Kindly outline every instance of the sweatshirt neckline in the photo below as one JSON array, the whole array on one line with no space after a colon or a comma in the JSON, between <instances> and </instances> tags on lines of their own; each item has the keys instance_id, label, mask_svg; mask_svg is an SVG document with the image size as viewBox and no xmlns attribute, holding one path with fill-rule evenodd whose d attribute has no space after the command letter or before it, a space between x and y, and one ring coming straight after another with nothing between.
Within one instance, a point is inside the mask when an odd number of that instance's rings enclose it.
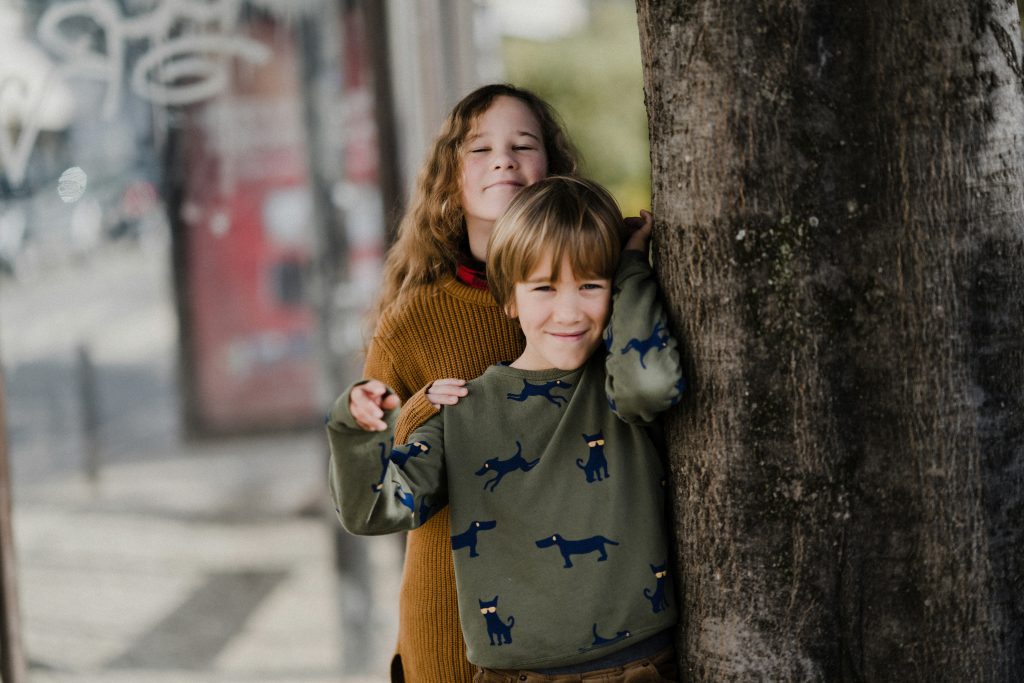
<instances>
[{"instance_id":1,"label":"sweatshirt neckline","mask_svg":"<svg viewBox=\"0 0 1024 683\"><path fill-rule=\"evenodd\" d=\"M512 367L507 364L497 364L489 367L487 371L489 373L498 374L533 381L546 381L570 378L579 374L583 371L587 364L576 369L572 370L566 370L555 368L540 370L526 370Z\"/></svg>"}]
</instances>

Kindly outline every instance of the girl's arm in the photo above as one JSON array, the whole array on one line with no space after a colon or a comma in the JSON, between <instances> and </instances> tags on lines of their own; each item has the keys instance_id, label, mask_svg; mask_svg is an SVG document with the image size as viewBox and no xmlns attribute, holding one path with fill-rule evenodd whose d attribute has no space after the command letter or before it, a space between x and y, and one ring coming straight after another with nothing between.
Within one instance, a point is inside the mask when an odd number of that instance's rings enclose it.
<instances>
[{"instance_id":1,"label":"girl's arm","mask_svg":"<svg viewBox=\"0 0 1024 683\"><path fill-rule=\"evenodd\" d=\"M644 251L629 248L623 252L613 289L611 318L604 334L608 352L606 359L606 391L613 409L623 419L629 422L651 423L658 414L678 402L684 388L676 341L670 334L653 272L647 260L646 244L649 237L649 213L646 227L634 233L627 245L642 244Z\"/></svg>"},{"instance_id":2,"label":"girl's arm","mask_svg":"<svg viewBox=\"0 0 1024 683\"><path fill-rule=\"evenodd\" d=\"M344 393L335 403L328 417L327 431L331 454L329 474L329 484L339 517L346 529L355 534L374 535L416 528L447 503L443 447L443 423L440 416L429 421L411 437L408 445L394 446L393 431L399 412L397 406L384 412L387 430L373 432L364 430L358 426L349 410L351 392L360 390L366 384L357 384Z\"/></svg>"}]
</instances>

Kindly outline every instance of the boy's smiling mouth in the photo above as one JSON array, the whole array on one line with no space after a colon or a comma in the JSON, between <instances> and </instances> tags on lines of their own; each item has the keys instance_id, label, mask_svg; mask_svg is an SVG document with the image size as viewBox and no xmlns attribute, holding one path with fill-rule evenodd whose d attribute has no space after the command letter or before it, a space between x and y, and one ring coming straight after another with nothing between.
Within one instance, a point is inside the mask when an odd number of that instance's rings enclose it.
<instances>
[{"instance_id":1,"label":"boy's smiling mouth","mask_svg":"<svg viewBox=\"0 0 1024 683\"><path fill-rule=\"evenodd\" d=\"M586 333L585 329L584 331L564 332L557 332L553 331L548 333L556 338L571 341L575 341L584 337Z\"/></svg>"}]
</instances>

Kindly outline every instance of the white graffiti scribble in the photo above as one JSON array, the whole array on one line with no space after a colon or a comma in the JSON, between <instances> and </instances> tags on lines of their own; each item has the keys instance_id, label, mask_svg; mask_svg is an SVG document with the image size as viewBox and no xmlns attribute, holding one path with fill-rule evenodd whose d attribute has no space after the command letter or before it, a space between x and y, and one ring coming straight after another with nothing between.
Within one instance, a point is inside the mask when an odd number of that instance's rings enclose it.
<instances>
[{"instance_id":1,"label":"white graffiti scribble","mask_svg":"<svg viewBox=\"0 0 1024 683\"><path fill-rule=\"evenodd\" d=\"M68 94L51 87L56 81L57 67L47 70L40 83L29 83L18 77L10 76L0 81L0 165L11 185L17 187L23 183L26 176L29 159L40 131L55 122L45 120L53 114L46 114L44 110L60 110L68 108Z\"/></svg>"},{"instance_id":2,"label":"white graffiti scribble","mask_svg":"<svg viewBox=\"0 0 1024 683\"><path fill-rule=\"evenodd\" d=\"M156 47L137 62L132 74L131 85L136 94L154 103L167 106L188 104L211 98L223 90L227 84L229 75L225 61L214 59L216 54L239 57L254 63L263 63L269 59L269 50L257 42L236 36L190 36L186 38L172 39ZM203 51L203 56L196 56L197 51Z\"/></svg>"},{"instance_id":3,"label":"white graffiti scribble","mask_svg":"<svg viewBox=\"0 0 1024 683\"><path fill-rule=\"evenodd\" d=\"M124 16L114 0L74 0L50 8L42 17L36 30L40 43L63 59L65 75L102 81L107 87L103 108L104 117L113 117L121 103L127 51L131 44L146 44L149 50L131 66L130 85L138 96L161 105L179 105L202 101L222 91L228 80L228 58L236 57L255 64L265 63L270 57L270 50L258 41L236 33L242 0L161 0L148 12ZM97 41L103 45L103 51L93 46ZM94 40L98 31L103 40Z\"/></svg>"},{"instance_id":4,"label":"white graffiti scribble","mask_svg":"<svg viewBox=\"0 0 1024 683\"><path fill-rule=\"evenodd\" d=\"M0 124L0 167L12 186L19 186L25 179L28 161L40 130L35 115L53 86L74 78L98 81L105 86L100 113L106 120L112 119L121 108L126 83L137 96L158 106L180 106L207 100L224 91L229 83L232 58L260 66L271 58L271 51L260 42L237 31L242 5L250 5L289 25L304 17L317 17L329 0L149 0L140 4L149 8L124 14L116 0L73 0L48 7L37 25L37 41L60 60L40 88L30 88L21 80L9 78L0 83L0 109L10 109L13 101L23 113L20 119L21 132L15 139Z\"/></svg>"}]
</instances>

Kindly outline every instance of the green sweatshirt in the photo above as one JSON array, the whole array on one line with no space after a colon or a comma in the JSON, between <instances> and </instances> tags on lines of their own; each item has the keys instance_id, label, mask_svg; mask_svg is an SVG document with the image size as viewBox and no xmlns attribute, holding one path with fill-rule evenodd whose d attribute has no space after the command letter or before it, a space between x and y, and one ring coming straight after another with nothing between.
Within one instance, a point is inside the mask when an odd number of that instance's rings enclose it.
<instances>
[{"instance_id":1,"label":"green sweatshirt","mask_svg":"<svg viewBox=\"0 0 1024 683\"><path fill-rule=\"evenodd\" d=\"M415 528L446 504L450 506L451 530L461 621L470 662L484 667L534 669L576 664L605 656L675 624L677 614L670 579L664 571L670 561L664 519L665 472L646 425L679 399L683 386L675 340L669 336L651 270L640 253L626 251L616 277L605 349L599 349L581 369L526 371L503 365L492 366L480 377L468 383L469 394L456 405L445 408L410 436L408 445L393 447L391 441L397 409L386 416L392 432L360 431L348 411L348 391L337 400L327 423L331 450L330 486L345 528L356 534L380 534Z\"/></svg>"}]
</instances>

